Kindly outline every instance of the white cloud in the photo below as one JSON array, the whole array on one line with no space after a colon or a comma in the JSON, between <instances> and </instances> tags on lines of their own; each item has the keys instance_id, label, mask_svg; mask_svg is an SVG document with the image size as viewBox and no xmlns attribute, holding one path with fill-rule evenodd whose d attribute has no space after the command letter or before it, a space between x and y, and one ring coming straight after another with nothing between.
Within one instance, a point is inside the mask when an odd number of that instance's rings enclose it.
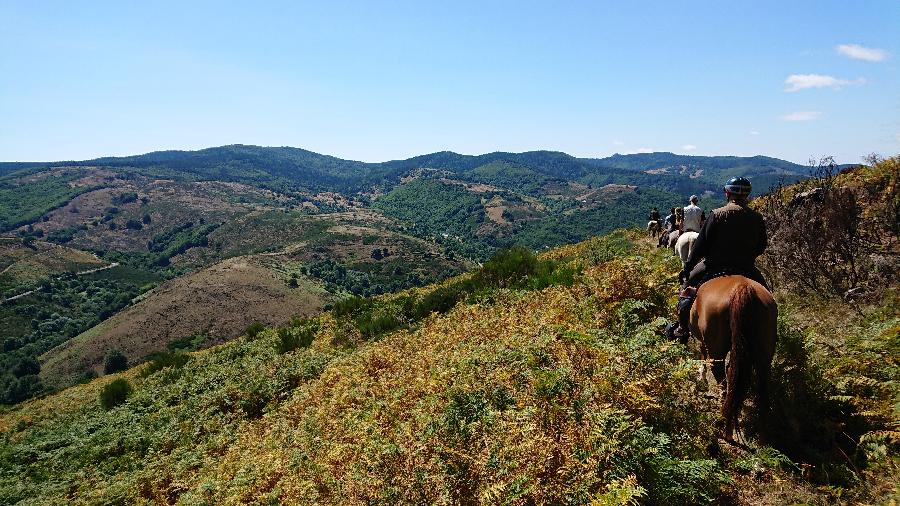
<instances>
[{"instance_id":1,"label":"white cloud","mask_svg":"<svg viewBox=\"0 0 900 506\"><path fill-rule=\"evenodd\" d=\"M760 132L755 130L753 130L749 132L750 135L755 136L761 135L760 134Z\"/></svg>"},{"instance_id":2,"label":"white cloud","mask_svg":"<svg viewBox=\"0 0 900 506\"><path fill-rule=\"evenodd\" d=\"M816 88L829 88L838 90L845 86L852 85L861 85L866 83L865 79L859 78L854 81L836 78L832 76L816 74L791 74L785 81L786 87L784 91L789 92L794 92L805 89Z\"/></svg>"},{"instance_id":3,"label":"white cloud","mask_svg":"<svg viewBox=\"0 0 900 506\"><path fill-rule=\"evenodd\" d=\"M808 121L815 120L820 118L823 112L815 111L799 111L795 112L781 116L781 119L785 121Z\"/></svg>"},{"instance_id":4,"label":"white cloud","mask_svg":"<svg viewBox=\"0 0 900 506\"><path fill-rule=\"evenodd\" d=\"M614 140L612 143L613 145L620 146L624 144L624 142L620 140Z\"/></svg>"},{"instance_id":5,"label":"white cloud","mask_svg":"<svg viewBox=\"0 0 900 506\"><path fill-rule=\"evenodd\" d=\"M686 144L682 146L682 150L687 151L693 151L697 149L697 146L690 144Z\"/></svg>"},{"instance_id":6,"label":"white cloud","mask_svg":"<svg viewBox=\"0 0 900 506\"><path fill-rule=\"evenodd\" d=\"M655 151L651 148L645 147L641 147L636 150L636 153L652 153Z\"/></svg>"},{"instance_id":7,"label":"white cloud","mask_svg":"<svg viewBox=\"0 0 900 506\"><path fill-rule=\"evenodd\" d=\"M885 60L890 54L886 51L881 49L869 48L855 44L842 44L835 47L836 51L840 54L847 56L853 59L861 60L871 62L879 62Z\"/></svg>"}]
</instances>

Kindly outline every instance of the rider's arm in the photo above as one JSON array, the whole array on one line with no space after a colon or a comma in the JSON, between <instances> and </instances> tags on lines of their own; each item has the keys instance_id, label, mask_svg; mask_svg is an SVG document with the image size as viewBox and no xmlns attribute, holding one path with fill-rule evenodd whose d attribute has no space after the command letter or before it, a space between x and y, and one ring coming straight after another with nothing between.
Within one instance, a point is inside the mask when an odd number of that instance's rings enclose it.
<instances>
[{"instance_id":1,"label":"rider's arm","mask_svg":"<svg viewBox=\"0 0 900 506\"><path fill-rule=\"evenodd\" d=\"M759 244L759 248L756 253L756 257L760 255L766 250L767 246L767 233L765 224L765 220L760 220L761 224L759 228L760 232L760 236L758 244Z\"/></svg>"}]
</instances>

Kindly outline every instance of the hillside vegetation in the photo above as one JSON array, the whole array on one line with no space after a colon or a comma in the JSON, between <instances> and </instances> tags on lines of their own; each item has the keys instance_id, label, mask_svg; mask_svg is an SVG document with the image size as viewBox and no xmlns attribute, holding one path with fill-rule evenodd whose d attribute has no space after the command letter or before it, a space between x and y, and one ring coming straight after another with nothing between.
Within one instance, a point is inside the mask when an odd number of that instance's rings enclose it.
<instances>
[{"instance_id":1,"label":"hillside vegetation","mask_svg":"<svg viewBox=\"0 0 900 506\"><path fill-rule=\"evenodd\" d=\"M774 408L769 420L786 421L795 439L760 446L750 417L743 447L725 445L717 436L717 397L698 376L695 352L659 336L663 318L672 315L679 264L667 251L656 250L639 232L619 232L534 256L522 248L502 252L477 271L432 286L374 298L348 298L326 313L279 328L252 328L239 340L196 353L160 355L152 363L22 404L0 416L0 498L4 503L47 504L60 502L199 503L511 503L681 504L704 503L784 504L898 499L897 367L899 322L896 286L858 310L824 312L780 295L779 347L773 369ZM827 352L819 338L836 335Z\"/></svg>"},{"instance_id":2,"label":"hillside vegetation","mask_svg":"<svg viewBox=\"0 0 900 506\"><path fill-rule=\"evenodd\" d=\"M323 302L347 294L370 296L444 280L488 259L497 249L520 245L541 251L643 222L652 206L666 208L683 202L688 194L716 191L727 174L748 173L764 188L778 176L791 181L807 177L810 168L767 157L687 157L664 153L618 155L604 159L580 159L560 152L493 153L475 156L444 152L376 164L345 160L294 148L233 145L188 152L170 151L83 161L36 163L0 163L0 232L6 234L0 247L0 291L6 300L0 306L5 331L0 337L0 404L12 404L96 373L109 347L132 350L131 364L179 340L210 344L241 332L246 320L257 319L268 325L284 324L288 315L260 307L275 289L266 282L241 285L224 282L201 302L178 307L159 298L181 292L152 290L157 285L178 280L237 257L260 257L292 287ZM76 276L93 264L114 267L96 276ZM225 314L237 303L255 308L237 319ZM61 369L54 347L77 352ZM121 323L135 315L147 332ZM219 335L202 338L212 328ZM79 343L65 344L76 335Z\"/></svg>"}]
</instances>

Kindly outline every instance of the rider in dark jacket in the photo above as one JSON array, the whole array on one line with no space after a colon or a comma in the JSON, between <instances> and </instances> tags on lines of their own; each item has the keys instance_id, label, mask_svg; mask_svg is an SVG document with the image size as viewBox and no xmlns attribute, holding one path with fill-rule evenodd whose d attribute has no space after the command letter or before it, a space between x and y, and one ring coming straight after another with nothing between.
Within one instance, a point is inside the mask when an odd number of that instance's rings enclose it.
<instances>
[{"instance_id":1,"label":"rider in dark jacket","mask_svg":"<svg viewBox=\"0 0 900 506\"><path fill-rule=\"evenodd\" d=\"M676 225L676 208L671 208L670 214L665 217L665 227L666 231L670 232L674 230Z\"/></svg>"},{"instance_id":2,"label":"rider in dark jacket","mask_svg":"<svg viewBox=\"0 0 900 506\"><path fill-rule=\"evenodd\" d=\"M657 208L655 207L654 207L649 216L649 220L658 222L660 219L660 214Z\"/></svg>"},{"instance_id":3,"label":"rider in dark jacket","mask_svg":"<svg viewBox=\"0 0 900 506\"><path fill-rule=\"evenodd\" d=\"M750 181L742 177L729 179L724 188L728 202L725 206L714 210L701 229L680 278L684 283L678 305L679 327L674 330L674 335L685 343L689 332L689 321L690 309L696 294L694 289L707 280L724 272L742 274L767 287L765 280L755 265L755 259L764 252L767 246L767 235L764 221L761 215L749 208L747 202L751 189Z\"/></svg>"}]
</instances>

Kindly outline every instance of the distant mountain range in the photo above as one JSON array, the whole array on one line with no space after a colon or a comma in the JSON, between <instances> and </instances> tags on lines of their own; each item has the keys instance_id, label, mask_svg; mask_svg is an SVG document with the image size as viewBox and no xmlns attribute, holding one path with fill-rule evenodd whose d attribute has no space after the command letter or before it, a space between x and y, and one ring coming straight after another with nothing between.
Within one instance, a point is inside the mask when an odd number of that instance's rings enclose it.
<instances>
[{"instance_id":1,"label":"distant mountain range","mask_svg":"<svg viewBox=\"0 0 900 506\"><path fill-rule=\"evenodd\" d=\"M497 152L474 156L445 151L381 163L368 163L342 159L298 148L232 145L193 151L162 151L127 157L107 157L84 161L0 163L0 174L16 171L65 166L101 166L139 169L162 176L207 180L232 181L283 188L300 188L344 192L362 191L375 187L393 187L411 170L423 168L445 171L454 176L475 182L491 182L478 168L500 162L530 178L529 183L575 182L594 186L612 183L646 186L682 194L717 190L723 180L736 175L749 176L760 190L766 190L782 179L790 182L810 175L810 167L771 157L689 156L663 152L622 155L618 154L605 158L577 158L561 152L541 151L518 153Z\"/></svg>"},{"instance_id":2,"label":"distant mountain range","mask_svg":"<svg viewBox=\"0 0 900 506\"><path fill-rule=\"evenodd\" d=\"M105 352L115 347L134 361L174 346L204 347L236 336L253 321L280 326L292 315L308 314L347 295L377 295L441 280L487 260L497 249L517 245L539 251L627 227L643 226L652 207L663 209L684 204L687 196L696 192L707 209L720 204L722 182L734 175L750 176L758 195L781 180L791 182L810 176L810 167L768 157L702 157L659 153L619 155L598 159L577 158L561 152L492 153L473 156L442 152L380 163L345 160L297 148L233 145L193 151L167 151L83 161L0 163L0 329L0 371L40 369L40 377L0 374L0 404L14 403L102 371ZM109 268L92 274L74 275L101 265Z\"/></svg>"}]
</instances>

